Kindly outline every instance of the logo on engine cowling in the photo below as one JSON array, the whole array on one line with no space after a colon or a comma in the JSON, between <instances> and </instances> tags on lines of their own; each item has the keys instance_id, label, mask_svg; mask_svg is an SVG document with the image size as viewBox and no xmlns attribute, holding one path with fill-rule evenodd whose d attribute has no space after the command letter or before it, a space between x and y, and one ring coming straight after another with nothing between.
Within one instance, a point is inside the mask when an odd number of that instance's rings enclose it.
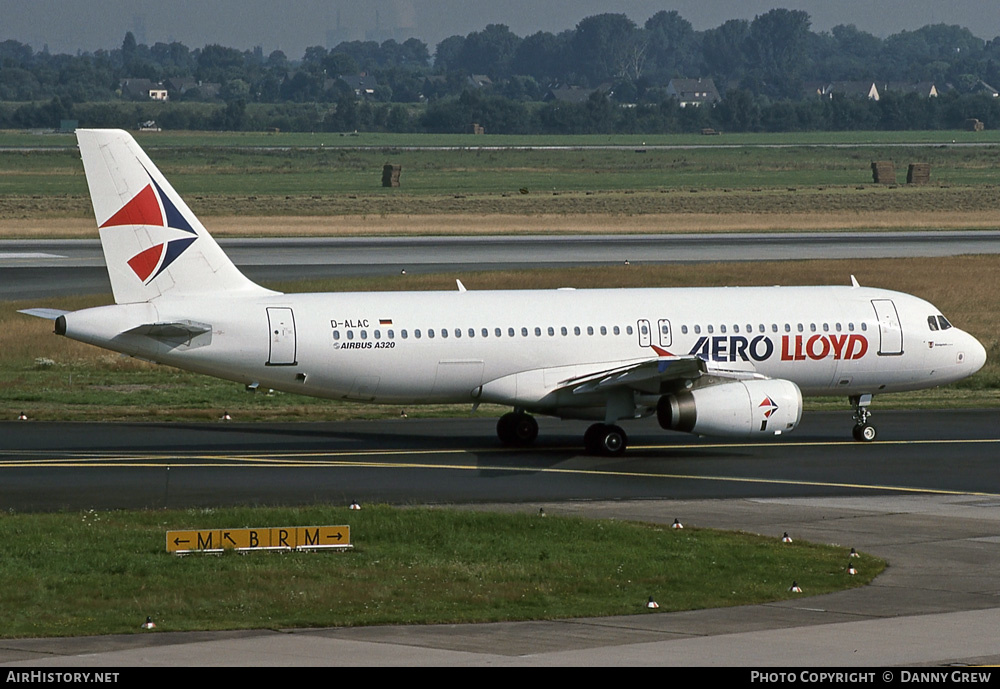
<instances>
[{"instance_id":1,"label":"logo on engine cowling","mask_svg":"<svg viewBox=\"0 0 1000 689\"><path fill-rule=\"evenodd\" d=\"M766 431L769 418L779 409L778 405L768 396L766 396L758 406L758 408L763 410L764 417L761 423L760 431L762 432Z\"/></svg>"}]
</instances>

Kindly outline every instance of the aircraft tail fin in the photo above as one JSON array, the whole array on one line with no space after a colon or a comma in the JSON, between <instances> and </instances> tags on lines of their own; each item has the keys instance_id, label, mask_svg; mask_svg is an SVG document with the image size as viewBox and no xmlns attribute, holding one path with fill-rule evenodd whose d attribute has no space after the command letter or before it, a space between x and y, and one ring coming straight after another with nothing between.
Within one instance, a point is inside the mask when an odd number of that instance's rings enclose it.
<instances>
[{"instance_id":1,"label":"aircraft tail fin","mask_svg":"<svg viewBox=\"0 0 1000 689\"><path fill-rule=\"evenodd\" d=\"M115 300L117 304L145 302L167 294L174 296L206 295L233 292L269 294L273 293L247 279L223 251L130 134L121 130L77 130L77 136Z\"/></svg>"}]
</instances>

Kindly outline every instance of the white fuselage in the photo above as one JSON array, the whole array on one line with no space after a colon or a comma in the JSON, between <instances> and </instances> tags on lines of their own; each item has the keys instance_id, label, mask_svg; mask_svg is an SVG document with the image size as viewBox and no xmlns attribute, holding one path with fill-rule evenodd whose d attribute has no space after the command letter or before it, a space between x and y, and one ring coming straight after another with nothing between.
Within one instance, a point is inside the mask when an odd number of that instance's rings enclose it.
<instances>
[{"instance_id":1,"label":"white fuselage","mask_svg":"<svg viewBox=\"0 0 1000 689\"><path fill-rule=\"evenodd\" d=\"M494 402L558 416L574 416L573 408L601 404L585 395L548 394L564 381L595 371L661 356L699 356L712 369L793 381L805 395L854 395L901 391L937 386L963 378L982 366L986 352L972 336L937 319L940 311L926 301L903 293L860 287L758 287L749 288L710 288L280 294L254 298L216 297L160 298L146 303L109 306L67 314L66 336L151 360L236 381L313 396L389 403ZM188 322L209 326L211 332L171 341L125 332L141 324Z\"/></svg>"}]
</instances>

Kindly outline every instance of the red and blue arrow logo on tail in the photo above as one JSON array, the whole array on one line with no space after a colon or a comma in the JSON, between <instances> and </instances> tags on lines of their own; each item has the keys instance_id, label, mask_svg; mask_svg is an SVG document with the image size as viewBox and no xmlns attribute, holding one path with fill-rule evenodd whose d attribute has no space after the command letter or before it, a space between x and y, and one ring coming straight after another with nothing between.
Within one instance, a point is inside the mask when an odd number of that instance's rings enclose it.
<instances>
[{"instance_id":1,"label":"red and blue arrow logo on tail","mask_svg":"<svg viewBox=\"0 0 1000 689\"><path fill-rule=\"evenodd\" d=\"M196 232L151 176L150 183L110 218L102 224L100 228L131 225L142 225L164 227L178 230L188 233L193 236L175 239L160 243L142 251L126 262L140 280L145 284L153 280L181 255L197 238Z\"/></svg>"}]
</instances>

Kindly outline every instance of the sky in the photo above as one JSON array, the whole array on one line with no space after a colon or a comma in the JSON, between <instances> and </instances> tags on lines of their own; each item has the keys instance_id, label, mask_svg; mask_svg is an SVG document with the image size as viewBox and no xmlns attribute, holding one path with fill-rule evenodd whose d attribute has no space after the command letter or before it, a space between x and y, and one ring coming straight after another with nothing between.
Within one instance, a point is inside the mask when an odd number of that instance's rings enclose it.
<instances>
[{"instance_id":1,"label":"sky","mask_svg":"<svg viewBox=\"0 0 1000 689\"><path fill-rule=\"evenodd\" d=\"M713 28L732 18L750 19L776 7L805 10L811 16L813 31L827 31L839 24L852 24L879 37L938 23L961 25L987 41L1000 35L1000 0L691 0L600 0L383 0L103 0L0 0L0 40L14 39L41 50L47 46L51 53L72 53L119 47L126 32L131 30L139 43L180 41L191 49L214 43L241 49L262 48L265 55L280 49L291 59L299 59L307 46L333 47L342 40L375 40L419 38L433 51L436 44L448 36L478 31L492 23L504 24L521 37L540 31L556 32L572 28L584 17L607 12L624 13L639 25L660 10L676 10L698 30Z\"/></svg>"}]
</instances>

